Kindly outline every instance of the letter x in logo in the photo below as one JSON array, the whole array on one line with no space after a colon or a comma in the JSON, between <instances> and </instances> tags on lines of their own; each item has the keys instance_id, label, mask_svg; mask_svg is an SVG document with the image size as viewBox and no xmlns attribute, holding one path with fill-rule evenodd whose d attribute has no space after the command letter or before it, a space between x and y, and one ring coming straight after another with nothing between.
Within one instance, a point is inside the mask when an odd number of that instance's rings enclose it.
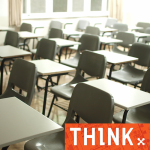
<instances>
[{"instance_id":1,"label":"letter x in logo","mask_svg":"<svg viewBox=\"0 0 150 150\"><path fill-rule=\"evenodd\" d=\"M140 144L145 145L145 143L143 142L145 139L146 138L142 138L142 141L139 137L137 140L139 141L138 145L142 145Z\"/></svg>"}]
</instances>

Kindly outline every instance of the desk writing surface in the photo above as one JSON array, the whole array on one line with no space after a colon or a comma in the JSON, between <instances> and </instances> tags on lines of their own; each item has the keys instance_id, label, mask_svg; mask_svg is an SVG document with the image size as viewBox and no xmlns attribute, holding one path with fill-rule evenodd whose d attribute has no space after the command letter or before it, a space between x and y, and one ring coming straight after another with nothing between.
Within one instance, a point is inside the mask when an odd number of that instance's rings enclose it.
<instances>
[{"instance_id":1,"label":"desk writing surface","mask_svg":"<svg viewBox=\"0 0 150 150\"><path fill-rule=\"evenodd\" d=\"M43 60L37 60L29 61L35 64L37 68L38 73L40 73L42 75L49 75L63 73L75 71L75 68L72 68L61 64L47 59Z\"/></svg>"},{"instance_id":2,"label":"desk writing surface","mask_svg":"<svg viewBox=\"0 0 150 150\"><path fill-rule=\"evenodd\" d=\"M108 42L108 44L111 43L122 43L124 41L122 40L112 38L104 37L100 37L100 42L107 44Z\"/></svg>"},{"instance_id":3,"label":"desk writing surface","mask_svg":"<svg viewBox=\"0 0 150 150\"><path fill-rule=\"evenodd\" d=\"M150 34L146 33L135 32L131 32L127 31L127 33L132 33L137 37L142 37L140 38L145 37L146 37L150 36Z\"/></svg>"},{"instance_id":4,"label":"desk writing surface","mask_svg":"<svg viewBox=\"0 0 150 150\"><path fill-rule=\"evenodd\" d=\"M137 61L138 59L139 58L124 55L116 53L103 50L99 50L97 51L92 51L95 53L104 55L106 58L108 63L115 64L121 64L131 62Z\"/></svg>"},{"instance_id":5,"label":"desk writing surface","mask_svg":"<svg viewBox=\"0 0 150 150\"><path fill-rule=\"evenodd\" d=\"M83 32L73 30L63 29L62 30L65 35L81 35L85 33Z\"/></svg>"},{"instance_id":6,"label":"desk writing surface","mask_svg":"<svg viewBox=\"0 0 150 150\"><path fill-rule=\"evenodd\" d=\"M116 105L124 109L128 110L132 108L134 108L145 105L150 103L150 94L139 90L122 84L120 83L115 82L107 79L97 79L99 80L95 80L86 82L85 83L98 88L107 92L113 96L114 98L115 105Z\"/></svg>"},{"instance_id":7,"label":"desk writing surface","mask_svg":"<svg viewBox=\"0 0 150 150\"><path fill-rule=\"evenodd\" d=\"M39 38L45 37L44 36L44 35L37 34L26 31L19 31L21 32L17 32L19 33L19 37L25 39Z\"/></svg>"},{"instance_id":8,"label":"desk writing surface","mask_svg":"<svg viewBox=\"0 0 150 150\"><path fill-rule=\"evenodd\" d=\"M0 57L3 58L10 58L22 56L27 56L32 54L33 53L22 50L18 48L13 47L13 46L6 45L4 46L0 46Z\"/></svg>"},{"instance_id":9,"label":"desk writing surface","mask_svg":"<svg viewBox=\"0 0 150 150\"><path fill-rule=\"evenodd\" d=\"M0 99L0 118L1 122L0 129L0 148L6 146L23 141L31 139L37 137L42 136L63 130L63 128L54 122L37 111L31 107L24 103L20 100L14 97L12 97L10 98Z\"/></svg>"},{"instance_id":10,"label":"desk writing surface","mask_svg":"<svg viewBox=\"0 0 150 150\"><path fill-rule=\"evenodd\" d=\"M63 46L67 46L78 45L82 44L80 42L72 41L59 38L50 38L48 39L52 40L56 42L58 46L62 47Z\"/></svg>"},{"instance_id":11,"label":"desk writing surface","mask_svg":"<svg viewBox=\"0 0 150 150\"><path fill-rule=\"evenodd\" d=\"M13 31L15 29L10 27L4 26L0 26L0 31L5 31L9 30Z\"/></svg>"},{"instance_id":12,"label":"desk writing surface","mask_svg":"<svg viewBox=\"0 0 150 150\"><path fill-rule=\"evenodd\" d=\"M112 28L100 28L100 32L115 32L119 30Z\"/></svg>"}]
</instances>

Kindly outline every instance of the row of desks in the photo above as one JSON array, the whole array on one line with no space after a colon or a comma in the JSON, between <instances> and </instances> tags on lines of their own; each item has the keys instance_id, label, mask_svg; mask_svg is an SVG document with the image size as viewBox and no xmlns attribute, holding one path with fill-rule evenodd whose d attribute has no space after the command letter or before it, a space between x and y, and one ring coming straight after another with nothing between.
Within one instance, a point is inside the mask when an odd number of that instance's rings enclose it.
<instances>
[{"instance_id":1,"label":"row of desks","mask_svg":"<svg viewBox=\"0 0 150 150\"><path fill-rule=\"evenodd\" d=\"M1 99L0 104L0 114L1 122L0 135L4 135L0 143L0 147L2 147L19 142L40 136L56 132L63 130L63 128L44 116L43 116L35 110L28 106L22 102L15 98L10 98L6 99ZM89 84L105 91L111 94L114 98L115 105L116 105L128 111L129 109L145 105L150 103L150 94L142 91L140 91L106 79L99 79L101 80L89 81L85 84ZM53 75L61 75L68 72L75 71L75 69L49 60L34 60L30 62L35 64L37 68L38 73L42 75L48 75L47 82L49 77ZM131 62L138 60L137 58L132 57L114 53L106 51L95 51L95 53L102 54L106 56L107 62L113 65L126 63ZM28 56L32 53L9 46L0 46L0 58L6 59L15 58L22 56ZM45 90L43 108L43 114L45 114L45 110L47 95L47 90ZM1 76L3 79L3 69L1 69ZM8 111L3 110L7 107L10 110ZM6 123L7 125L13 124L7 128ZM28 128L29 133L24 129ZM12 123L12 117L15 124ZM16 105L20 107L15 108ZM1 85L1 91L2 89L2 83ZM111 74L112 69L109 73ZM5 117L3 116L4 114L5 111ZM125 122L125 120L122 121Z\"/></svg>"}]
</instances>

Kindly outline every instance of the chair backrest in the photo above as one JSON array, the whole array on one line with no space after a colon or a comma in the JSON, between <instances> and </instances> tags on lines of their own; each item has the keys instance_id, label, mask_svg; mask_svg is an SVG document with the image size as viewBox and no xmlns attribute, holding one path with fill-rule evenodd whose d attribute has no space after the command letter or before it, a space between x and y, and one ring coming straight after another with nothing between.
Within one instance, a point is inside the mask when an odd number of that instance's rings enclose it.
<instances>
[{"instance_id":1,"label":"chair backrest","mask_svg":"<svg viewBox=\"0 0 150 150\"><path fill-rule=\"evenodd\" d=\"M150 35L149 37L143 38L143 42L146 43L146 42L150 42ZM145 33L150 34L150 27L148 27L147 29L146 27Z\"/></svg>"},{"instance_id":2,"label":"chair backrest","mask_svg":"<svg viewBox=\"0 0 150 150\"><path fill-rule=\"evenodd\" d=\"M50 23L49 29L50 31L52 27L53 28L62 29L62 23L60 21L56 21L52 20Z\"/></svg>"},{"instance_id":3,"label":"chair backrest","mask_svg":"<svg viewBox=\"0 0 150 150\"><path fill-rule=\"evenodd\" d=\"M27 104L30 105L31 103L34 92L34 88L35 86L37 73L36 69L35 64L32 63L24 60L22 59L16 59L13 64L13 66L10 75L7 88L5 92L0 96L5 97L12 97L14 96L21 100ZM26 92L26 96L24 96L15 91L14 88L16 86L20 89Z\"/></svg>"},{"instance_id":4,"label":"chair backrest","mask_svg":"<svg viewBox=\"0 0 150 150\"><path fill-rule=\"evenodd\" d=\"M57 45L56 42L48 39L44 39L44 38L40 40L37 47L37 51L35 57L35 59L41 59L39 58L53 60L55 59Z\"/></svg>"},{"instance_id":5,"label":"chair backrest","mask_svg":"<svg viewBox=\"0 0 150 150\"><path fill-rule=\"evenodd\" d=\"M32 32L32 25L27 23L22 23L20 29L20 31L25 31Z\"/></svg>"},{"instance_id":6,"label":"chair backrest","mask_svg":"<svg viewBox=\"0 0 150 150\"><path fill-rule=\"evenodd\" d=\"M11 31L7 31L7 33L5 39L4 45L10 45L16 47L20 46L19 45L19 34L17 32Z\"/></svg>"},{"instance_id":7,"label":"chair backrest","mask_svg":"<svg viewBox=\"0 0 150 150\"><path fill-rule=\"evenodd\" d=\"M148 67L149 66L150 56L150 46L142 43L134 43L131 48L128 54L130 56L132 56L138 58L138 61L136 61L133 63L143 66L147 66Z\"/></svg>"},{"instance_id":8,"label":"chair backrest","mask_svg":"<svg viewBox=\"0 0 150 150\"><path fill-rule=\"evenodd\" d=\"M113 26L113 28L118 30L118 32L124 31L122 32L127 31L128 31L128 25L127 24L119 23L114 23Z\"/></svg>"},{"instance_id":9,"label":"chair backrest","mask_svg":"<svg viewBox=\"0 0 150 150\"><path fill-rule=\"evenodd\" d=\"M100 29L98 27L88 26L87 25L85 32L86 34L99 35L100 35Z\"/></svg>"},{"instance_id":10,"label":"chair backrest","mask_svg":"<svg viewBox=\"0 0 150 150\"><path fill-rule=\"evenodd\" d=\"M98 54L91 51L85 50L81 55L81 57L80 57L76 73L76 75L81 74L81 71L83 71L87 74L91 76L94 76L100 78L104 78L105 74L107 61L104 55Z\"/></svg>"},{"instance_id":11,"label":"chair backrest","mask_svg":"<svg viewBox=\"0 0 150 150\"><path fill-rule=\"evenodd\" d=\"M79 20L77 25L76 30L84 31L86 28L86 27L90 25L90 22L87 20Z\"/></svg>"},{"instance_id":12,"label":"chair backrest","mask_svg":"<svg viewBox=\"0 0 150 150\"><path fill-rule=\"evenodd\" d=\"M136 31L143 33L144 33L147 28L150 27L150 23L144 22L138 22L136 26L138 27L142 27L144 29L139 29Z\"/></svg>"},{"instance_id":13,"label":"chair backrest","mask_svg":"<svg viewBox=\"0 0 150 150\"><path fill-rule=\"evenodd\" d=\"M150 67L146 72L143 79L141 87L141 90L146 92L150 93Z\"/></svg>"},{"instance_id":14,"label":"chair backrest","mask_svg":"<svg viewBox=\"0 0 150 150\"><path fill-rule=\"evenodd\" d=\"M132 46L133 42L134 44L136 39L134 34L133 33L123 32L118 32L116 36L116 39L124 40L122 41L124 42L117 44L123 46L124 47L128 47L126 48L130 47L131 44Z\"/></svg>"},{"instance_id":15,"label":"chair backrest","mask_svg":"<svg viewBox=\"0 0 150 150\"><path fill-rule=\"evenodd\" d=\"M78 50L78 51L89 50L93 51L98 50L99 50L100 40L99 41L99 36L87 34L83 34L79 40L80 43L81 41L81 45L79 45Z\"/></svg>"},{"instance_id":16,"label":"chair backrest","mask_svg":"<svg viewBox=\"0 0 150 150\"><path fill-rule=\"evenodd\" d=\"M73 118L75 115L76 112L82 119L88 123L112 123L112 121L114 110L114 100L112 96L108 93L99 89L84 83L79 83L75 88L72 95L67 115L65 122L66 123L73 123L75 122Z\"/></svg>"},{"instance_id":17,"label":"chair backrest","mask_svg":"<svg viewBox=\"0 0 150 150\"><path fill-rule=\"evenodd\" d=\"M51 31L50 29L48 37L51 38L63 38L63 31L60 29L55 28L51 28Z\"/></svg>"},{"instance_id":18,"label":"chair backrest","mask_svg":"<svg viewBox=\"0 0 150 150\"><path fill-rule=\"evenodd\" d=\"M112 28L115 22L116 23L117 23L117 19L112 18L108 18L106 22L105 27L109 27Z\"/></svg>"}]
</instances>

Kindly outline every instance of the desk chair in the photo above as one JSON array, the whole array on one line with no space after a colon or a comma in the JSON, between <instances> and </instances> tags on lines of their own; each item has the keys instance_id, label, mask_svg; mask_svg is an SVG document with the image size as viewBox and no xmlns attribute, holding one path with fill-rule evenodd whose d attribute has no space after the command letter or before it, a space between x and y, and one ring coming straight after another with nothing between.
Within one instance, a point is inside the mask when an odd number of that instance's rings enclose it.
<instances>
[{"instance_id":1,"label":"desk chair","mask_svg":"<svg viewBox=\"0 0 150 150\"><path fill-rule=\"evenodd\" d=\"M138 22L136 26L138 27L142 27L144 29L140 29L136 30L138 32L145 33L145 31L149 26L150 28L150 23L142 22Z\"/></svg>"},{"instance_id":2,"label":"desk chair","mask_svg":"<svg viewBox=\"0 0 150 150\"><path fill-rule=\"evenodd\" d=\"M84 51L81 56L77 67L75 76L72 81L66 84L64 84L52 87L50 92L54 94L49 111L48 116L50 115L51 110L53 106L53 104L63 109L64 111L65 109L55 104L54 104L54 100L58 97L60 97L66 100L70 100L72 95L73 90L74 89L69 86L72 84L73 84L81 82L88 81L80 74L83 72L84 72L93 77L93 76L99 78L103 78L105 74L106 66L106 60L105 56L91 52L92 51Z\"/></svg>"},{"instance_id":3,"label":"desk chair","mask_svg":"<svg viewBox=\"0 0 150 150\"><path fill-rule=\"evenodd\" d=\"M119 30L117 32L113 32L112 35L113 38L118 32L123 32L128 31L128 25L127 24L119 23L114 23L113 26L113 28Z\"/></svg>"},{"instance_id":4,"label":"desk chair","mask_svg":"<svg viewBox=\"0 0 150 150\"><path fill-rule=\"evenodd\" d=\"M75 30L78 31L83 31L81 32L85 31L86 27L90 25L90 22L87 20L79 20L78 22ZM75 39L80 38L80 35L75 35L77 36L74 35L69 37L73 38L76 42L77 40Z\"/></svg>"},{"instance_id":5,"label":"desk chair","mask_svg":"<svg viewBox=\"0 0 150 150\"><path fill-rule=\"evenodd\" d=\"M123 69L117 71L113 71L112 74L111 79L118 81L124 84L129 84L134 85L135 89L137 85L142 82L142 81L145 73L146 72L140 69L135 68L134 66L131 66L131 64L126 64L128 65L125 65ZM128 54L128 56L130 56L138 58L139 60L133 63L141 66L149 67L147 66L149 66L150 56L150 46L145 44L139 43L134 43L131 48Z\"/></svg>"},{"instance_id":6,"label":"desk chair","mask_svg":"<svg viewBox=\"0 0 150 150\"><path fill-rule=\"evenodd\" d=\"M133 33L123 32L118 32L116 36L116 40L117 39L123 40L123 42L118 44L114 44L114 46L112 50L113 52L121 54L128 55L128 52L125 51L125 48L129 48L128 49L133 45L131 44L135 43L136 39L135 40L135 35ZM124 48L124 51L121 50L117 47L120 46Z\"/></svg>"},{"instance_id":7,"label":"desk chair","mask_svg":"<svg viewBox=\"0 0 150 150\"><path fill-rule=\"evenodd\" d=\"M56 42L48 39L44 39L44 38L40 40L38 45L36 54L35 55L35 60L41 59L45 59L54 60L55 58L57 47L57 46ZM38 90L43 89L46 87L42 87L38 86L38 78L41 78L45 80L45 78L42 78L44 77L38 74L36 84ZM59 82L59 77L58 80Z\"/></svg>"},{"instance_id":8,"label":"desk chair","mask_svg":"<svg viewBox=\"0 0 150 150\"><path fill-rule=\"evenodd\" d=\"M112 118L114 110L114 102L113 97L109 94L101 90L91 86L83 83L79 83L75 88L72 95L66 119L63 125L64 128L66 122L67 123L77 123L74 119L75 113L77 113L82 119L88 123L112 123ZM25 144L24 149L25 150L29 150L33 149L42 150L49 149L57 150L59 149L64 150L65 148L65 133L66 132L63 131L55 133L49 135L37 138L29 141Z\"/></svg>"},{"instance_id":9,"label":"desk chair","mask_svg":"<svg viewBox=\"0 0 150 150\"><path fill-rule=\"evenodd\" d=\"M150 123L150 116L149 118L150 110L150 104L148 104L146 105L132 109L128 111L127 117L126 119L126 123ZM148 69L144 76L142 83L141 90L146 92L150 93L150 69ZM115 114L113 118L113 121L116 123L121 123L122 121L124 111L123 110L120 112Z\"/></svg>"},{"instance_id":10,"label":"desk chair","mask_svg":"<svg viewBox=\"0 0 150 150\"><path fill-rule=\"evenodd\" d=\"M91 26L87 26L85 30L85 34L97 35L98 37L100 34L100 29L96 27ZM72 50L73 50L77 51L78 49L78 45L74 45L74 46L68 48L71 50L69 56L69 58L72 52Z\"/></svg>"},{"instance_id":11,"label":"desk chair","mask_svg":"<svg viewBox=\"0 0 150 150\"><path fill-rule=\"evenodd\" d=\"M144 43L148 43L149 45L150 41L150 36L146 38L145 39L144 37L142 42ZM150 27L148 27L147 29L146 27L145 33L150 34Z\"/></svg>"},{"instance_id":12,"label":"desk chair","mask_svg":"<svg viewBox=\"0 0 150 150\"><path fill-rule=\"evenodd\" d=\"M36 82L36 78L37 72L36 68L34 64L29 62L22 59L16 59L13 64L13 66L10 75L7 87L5 91L1 96L0 94L0 99L5 98L12 97L16 97L28 105L30 105L33 97L35 84ZM2 150L7 150L9 146L5 147L3 147ZM15 90L15 87L17 87L19 88L19 92ZM24 95L22 94L22 90L26 92L26 94Z\"/></svg>"},{"instance_id":13,"label":"desk chair","mask_svg":"<svg viewBox=\"0 0 150 150\"><path fill-rule=\"evenodd\" d=\"M61 29L51 28L50 32L49 30L48 38L63 38L63 33ZM32 60L33 58L36 53L37 49L34 49L30 50L32 53ZM38 42L37 46L38 48L38 44L39 44ZM59 51L58 49L57 51ZM42 47L41 48L42 50Z\"/></svg>"},{"instance_id":14,"label":"desk chair","mask_svg":"<svg viewBox=\"0 0 150 150\"><path fill-rule=\"evenodd\" d=\"M79 65L78 64L80 57L82 51L87 50L92 50L90 51L98 50L99 48L100 43L99 38L99 37L95 35L83 34L80 39L79 42L81 42L81 45L79 45L78 49L75 56L73 58L69 59L68 59L61 61L62 64L75 68Z\"/></svg>"},{"instance_id":15,"label":"desk chair","mask_svg":"<svg viewBox=\"0 0 150 150\"><path fill-rule=\"evenodd\" d=\"M4 45L8 45L18 48L19 44L19 34L17 32L11 31L7 31L4 43ZM4 68L7 75L7 73L6 66L9 66L9 71L10 69L11 63L9 60L9 65L7 65L5 63ZM0 62L2 62L2 60L4 59L0 58Z\"/></svg>"},{"instance_id":16,"label":"desk chair","mask_svg":"<svg viewBox=\"0 0 150 150\"><path fill-rule=\"evenodd\" d=\"M115 23L117 23L118 20L114 18L108 18L105 24L105 28L112 28ZM104 35L107 36L111 36L111 33L110 32L106 32L101 35L104 36ZM97 23L96 22L96 24L97 24Z\"/></svg>"},{"instance_id":17,"label":"desk chair","mask_svg":"<svg viewBox=\"0 0 150 150\"><path fill-rule=\"evenodd\" d=\"M20 31L25 31L32 32L32 25L27 23L22 23L20 29ZM20 38L19 41L19 47L23 47L24 45L24 39ZM28 49L26 50L29 50L29 46L28 45L30 41L30 39L28 39L27 41L26 39L25 46L27 46Z\"/></svg>"}]
</instances>

